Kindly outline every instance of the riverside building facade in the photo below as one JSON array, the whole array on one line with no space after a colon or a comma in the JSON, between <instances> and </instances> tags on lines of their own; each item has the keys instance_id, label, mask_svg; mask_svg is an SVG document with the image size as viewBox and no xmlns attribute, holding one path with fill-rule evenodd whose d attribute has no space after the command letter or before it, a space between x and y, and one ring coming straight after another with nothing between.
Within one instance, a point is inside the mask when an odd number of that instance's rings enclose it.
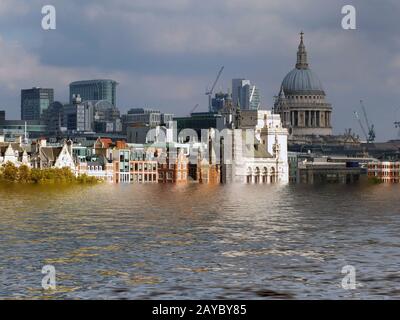
<instances>
[{"instance_id":1,"label":"riverside building facade","mask_svg":"<svg viewBox=\"0 0 400 320\"><path fill-rule=\"evenodd\" d=\"M368 164L368 177L377 179L382 182L389 183L400 183L400 162L384 161L375 161L377 162L372 162Z\"/></svg>"}]
</instances>

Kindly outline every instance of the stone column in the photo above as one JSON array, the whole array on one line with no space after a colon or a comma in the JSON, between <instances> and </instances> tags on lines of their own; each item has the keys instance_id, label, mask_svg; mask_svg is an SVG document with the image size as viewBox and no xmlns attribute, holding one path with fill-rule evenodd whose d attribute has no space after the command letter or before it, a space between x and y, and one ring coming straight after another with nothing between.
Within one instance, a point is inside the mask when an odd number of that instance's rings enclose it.
<instances>
[{"instance_id":1,"label":"stone column","mask_svg":"<svg viewBox=\"0 0 400 320\"><path fill-rule=\"evenodd\" d=\"M316 111L313 111L313 117L314 127L317 127L316 116Z\"/></svg>"}]
</instances>

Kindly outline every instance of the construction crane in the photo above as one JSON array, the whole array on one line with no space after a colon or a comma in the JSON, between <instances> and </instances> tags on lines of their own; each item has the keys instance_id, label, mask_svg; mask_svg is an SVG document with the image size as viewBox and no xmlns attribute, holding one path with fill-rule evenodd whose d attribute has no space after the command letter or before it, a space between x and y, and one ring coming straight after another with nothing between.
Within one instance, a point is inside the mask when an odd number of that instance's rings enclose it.
<instances>
[{"instance_id":1,"label":"construction crane","mask_svg":"<svg viewBox=\"0 0 400 320\"><path fill-rule=\"evenodd\" d=\"M360 100L360 104L363 111L364 116L368 131L368 140L366 141L373 142L374 142L376 137L374 125L372 123L371 126L367 115L366 109L364 105L363 100Z\"/></svg>"},{"instance_id":2,"label":"construction crane","mask_svg":"<svg viewBox=\"0 0 400 320\"><path fill-rule=\"evenodd\" d=\"M364 118L366 127L364 125L357 111L354 111L355 116L357 120L366 139L366 142L369 143L374 142L376 137L374 125L370 124L366 110L362 100L360 100L360 103Z\"/></svg>"},{"instance_id":3,"label":"construction crane","mask_svg":"<svg viewBox=\"0 0 400 320\"><path fill-rule=\"evenodd\" d=\"M396 129L398 129L400 128L400 121L395 121L394 124ZM395 117L397 118L397 111L400 110L400 108L397 108ZM399 130L398 135L400 138L400 130Z\"/></svg>"},{"instance_id":4,"label":"construction crane","mask_svg":"<svg viewBox=\"0 0 400 320\"><path fill-rule=\"evenodd\" d=\"M368 143L368 135L366 131L359 115L357 111L354 111L354 114L357 120L364 135Z\"/></svg>"},{"instance_id":5,"label":"construction crane","mask_svg":"<svg viewBox=\"0 0 400 320\"><path fill-rule=\"evenodd\" d=\"M394 121L395 128L399 129L399 127L400 129L400 121L396 121L395 123ZM398 135L399 137L400 135L400 130L399 130Z\"/></svg>"},{"instance_id":6,"label":"construction crane","mask_svg":"<svg viewBox=\"0 0 400 320\"><path fill-rule=\"evenodd\" d=\"M190 116L199 106L199 104L196 104L191 110L189 114Z\"/></svg>"},{"instance_id":7,"label":"construction crane","mask_svg":"<svg viewBox=\"0 0 400 320\"><path fill-rule=\"evenodd\" d=\"M225 66L222 66L218 73L216 78L210 90L207 90L205 94L208 95L209 105L209 111L211 111L212 107L212 95L216 85L223 71L224 67Z\"/></svg>"}]
</instances>

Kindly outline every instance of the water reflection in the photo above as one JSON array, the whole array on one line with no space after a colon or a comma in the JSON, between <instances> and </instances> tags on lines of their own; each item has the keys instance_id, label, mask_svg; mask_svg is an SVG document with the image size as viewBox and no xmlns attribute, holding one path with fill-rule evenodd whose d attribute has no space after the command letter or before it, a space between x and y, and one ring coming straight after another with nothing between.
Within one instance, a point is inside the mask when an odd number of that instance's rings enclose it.
<instances>
[{"instance_id":1,"label":"water reflection","mask_svg":"<svg viewBox=\"0 0 400 320\"><path fill-rule=\"evenodd\" d=\"M52 187L28 186L0 187L1 206L0 211L0 298L38 298L42 299L63 298L113 298L118 299L151 298L277 298L399 298L400 292L396 286L400 273L399 211L398 186L372 185L235 185L219 186L193 185L181 186L151 185L104 185L92 187ZM55 265L57 272L57 291L45 293L41 288L41 267L46 264ZM351 292L341 289L341 268L347 264L355 265L359 289Z\"/></svg>"}]
</instances>

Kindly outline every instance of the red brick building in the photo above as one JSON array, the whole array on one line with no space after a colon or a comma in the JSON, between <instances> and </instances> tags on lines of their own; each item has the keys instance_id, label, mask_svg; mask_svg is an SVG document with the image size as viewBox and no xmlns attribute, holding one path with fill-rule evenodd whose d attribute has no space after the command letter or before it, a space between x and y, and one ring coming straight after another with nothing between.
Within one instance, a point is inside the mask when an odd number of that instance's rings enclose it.
<instances>
[{"instance_id":1,"label":"red brick building","mask_svg":"<svg viewBox=\"0 0 400 320\"><path fill-rule=\"evenodd\" d=\"M158 179L159 183L174 183L179 184L188 182L189 162L188 155L185 154L183 149L179 149L171 153L167 148L167 155L165 161L160 161L158 165Z\"/></svg>"}]
</instances>

